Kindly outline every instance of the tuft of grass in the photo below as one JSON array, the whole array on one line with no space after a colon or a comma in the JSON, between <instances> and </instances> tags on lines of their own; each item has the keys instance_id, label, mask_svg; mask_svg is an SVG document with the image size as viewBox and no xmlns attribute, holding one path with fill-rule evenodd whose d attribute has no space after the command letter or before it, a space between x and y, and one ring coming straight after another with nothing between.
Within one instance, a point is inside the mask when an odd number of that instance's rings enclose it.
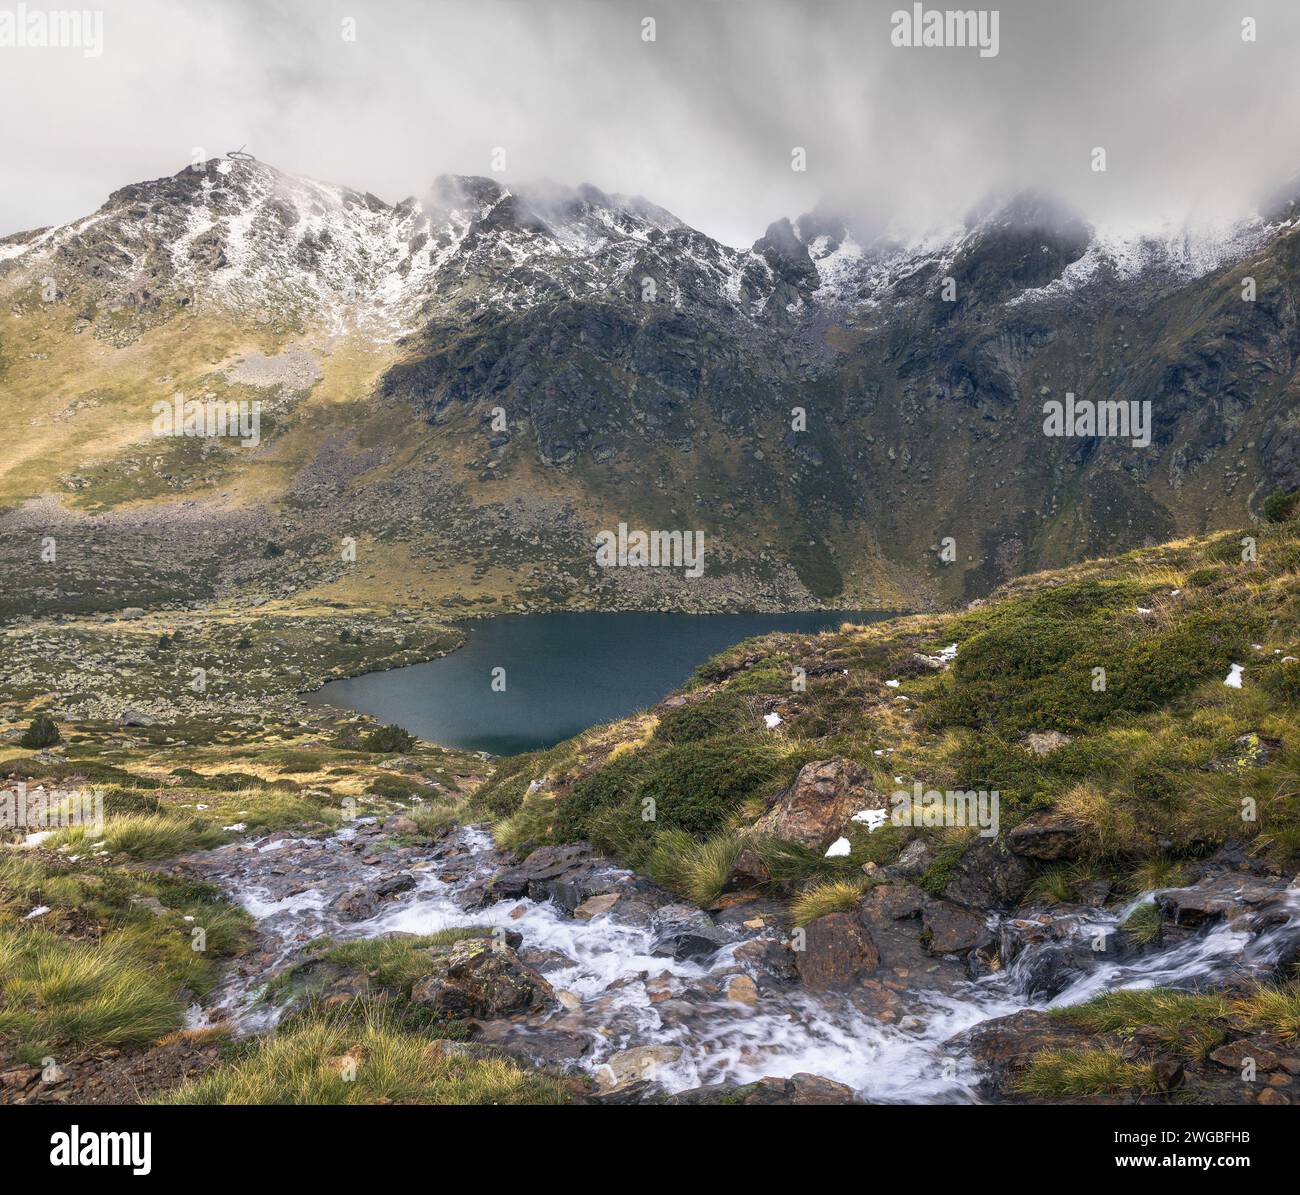
<instances>
[{"instance_id":1,"label":"tuft of grass","mask_svg":"<svg viewBox=\"0 0 1300 1195\"><path fill-rule=\"evenodd\" d=\"M790 902L790 911L795 925L804 925L822 916L837 912L850 912L856 907L869 883L864 880L835 881L820 883L801 892Z\"/></svg>"},{"instance_id":2,"label":"tuft of grass","mask_svg":"<svg viewBox=\"0 0 1300 1195\"><path fill-rule=\"evenodd\" d=\"M349 1105L382 1103L456 1105L509 1104L564 1104L571 1096L561 1083L502 1056L478 1056L404 1030L381 1012L370 1012L360 1025L343 1017L319 1016L263 1039L250 1055L222 1066L161 1097L158 1102L168 1104L281 1105Z\"/></svg>"},{"instance_id":3,"label":"tuft of grass","mask_svg":"<svg viewBox=\"0 0 1300 1195\"><path fill-rule=\"evenodd\" d=\"M1151 1066L1126 1060L1116 1051L1105 1049L1057 1049L1044 1051L1036 1055L1029 1067L1014 1082L1014 1089L1022 1093L1056 1099L1126 1092L1152 1092L1158 1089Z\"/></svg>"},{"instance_id":4,"label":"tuft of grass","mask_svg":"<svg viewBox=\"0 0 1300 1195\"><path fill-rule=\"evenodd\" d=\"M1120 927L1124 931L1139 945L1148 945L1159 936L1161 925L1161 914L1154 902L1148 901L1136 907Z\"/></svg>"},{"instance_id":5,"label":"tuft of grass","mask_svg":"<svg viewBox=\"0 0 1300 1195\"><path fill-rule=\"evenodd\" d=\"M645 871L660 884L686 896L701 906L712 904L718 897L737 855L745 842L739 836L724 834L699 842L683 829L669 829L656 835L644 864Z\"/></svg>"},{"instance_id":6,"label":"tuft of grass","mask_svg":"<svg viewBox=\"0 0 1300 1195\"><path fill-rule=\"evenodd\" d=\"M68 827L57 832L44 844L48 847L66 846L75 852L106 850L111 854L124 853L138 859L161 859L212 847L224 842L224 833L217 827L200 819L169 814L128 813L106 817L102 833L96 835L92 828L82 825Z\"/></svg>"},{"instance_id":7,"label":"tuft of grass","mask_svg":"<svg viewBox=\"0 0 1300 1195\"><path fill-rule=\"evenodd\" d=\"M1231 1010L1254 1029L1268 1032L1287 1041L1300 1038L1300 980L1277 987L1260 987L1248 995L1235 1000Z\"/></svg>"},{"instance_id":8,"label":"tuft of grass","mask_svg":"<svg viewBox=\"0 0 1300 1195\"><path fill-rule=\"evenodd\" d=\"M1126 886L1134 895L1161 889L1182 887L1187 881L1186 867L1180 862L1160 855L1143 861L1129 875Z\"/></svg>"},{"instance_id":9,"label":"tuft of grass","mask_svg":"<svg viewBox=\"0 0 1300 1195\"><path fill-rule=\"evenodd\" d=\"M1086 863L1075 862L1050 865L1034 879L1026 893L1025 900L1029 903L1060 904L1075 900L1080 889L1086 884L1098 878L1098 872Z\"/></svg>"},{"instance_id":10,"label":"tuft of grass","mask_svg":"<svg viewBox=\"0 0 1300 1195\"><path fill-rule=\"evenodd\" d=\"M37 929L0 929L0 1033L13 1035L25 1046L146 1044L180 1028L185 1014L166 981L136 951L127 937L115 935L96 943L75 941Z\"/></svg>"},{"instance_id":11,"label":"tuft of grass","mask_svg":"<svg viewBox=\"0 0 1300 1195\"><path fill-rule=\"evenodd\" d=\"M1120 854L1132 847L1139 837L1136 821L1128 809L1093 783L1085 781L1074 785L1065 792L1057 803L1057 810L1081 827L1085 849L1096 858Z\"/></svg>"},{"instance_id":12,"label":"tuft of grass","mask_svg":"<svg viewBox=\"0 0 1300 1195\"><path fill-rule=\"evenodd\" d=\"M329 943L322 948L320 957L352 970L363 970L381 987L397 990L404 996L409 996L412 985L431 970L428 950L437 947L448 946L465 939L490 936L493 931L488 927L454 927L426 935L403 937L382 937Z\"/></svg>"},{"instance_id":13,"label":"tuft of grass","mask_svg":"<svg viewBox=\"0 0 1300 1195\"><path fill-rule=\"evenodd\" d=\"M1202 1058L1224 1038L1224 1028L1216 1023L1230 1013L1227 1001L1216 994L1190 993L1161 988L1125 989L1106 993L1083 1005L1053 1010L1051 1014L1092 1034L1117 1034L1126 1038L1139 1030L1189 1058Z\"/></svg>"}]
</instances>

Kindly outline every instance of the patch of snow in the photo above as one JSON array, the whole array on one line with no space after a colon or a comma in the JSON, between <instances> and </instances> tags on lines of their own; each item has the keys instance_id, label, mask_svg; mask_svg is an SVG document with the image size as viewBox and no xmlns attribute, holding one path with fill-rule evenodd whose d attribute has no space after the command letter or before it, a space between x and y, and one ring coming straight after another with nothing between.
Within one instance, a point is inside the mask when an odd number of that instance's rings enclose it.
<instances>
[{"instance_id":1,"label":"patch of snow","mask_svg":"<svg viewBox=\"0 0 1300 1195\"><path fill-rule=\"evenodd\" d=\"M830 858L843 857L849 856L851 852L851 845L849 839L845 837L840 837L827 848L824 857Z\"/></svg>"}]
</instances>

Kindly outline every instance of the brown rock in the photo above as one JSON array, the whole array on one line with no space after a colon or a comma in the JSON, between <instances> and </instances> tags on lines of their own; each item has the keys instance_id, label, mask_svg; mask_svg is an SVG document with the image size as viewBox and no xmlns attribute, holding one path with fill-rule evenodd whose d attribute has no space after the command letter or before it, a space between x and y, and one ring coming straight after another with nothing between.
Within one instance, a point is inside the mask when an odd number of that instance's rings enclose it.
<instances>
[{"instance_id":1,"label":"brown rock","mask_svg":"<svg viewBox=\"0 0 1300 1195\"><path fill-rule=\"evenodd\" d=\"M607 912L619 901L620 895L616 893L611 893L590 897L579 905L574 911L573 915L576 919L589 920Z\"/></svg>"},{"instance_id":2,"label":"brown rock","mask_svg":"<svg viewBox=\"0 0 1300 1195\"><path fill-rule=\"evenodd\" d=\"M412 990L412 1000L455 1016L492 1018L541 1009L553 1004L554 996L552 987L542 976L522 962L512 949L484 937L458 941L447 953L434 956L432 972L415 983Z\"/></svg>"},{"instance_id":3,"label":"brown rock","mask_svg":"<svg viewBox=\"0 0 1300 1195\"><path fill-rule=\"evenodd\" d=\"M795 962L799 977L804 986L813 990L825 990L856 985L879 966L879 954L870 936L855 916L847 913L832 913L816 919L804 928L804 949L795 951Z\"/></svg>"},{"instance_id":4,"label":"brown rock","mask_svg":"<svg viewBox=\"0 0 1300 1195\"><path fill-rule=\"evenodd\" d=\"M904 919L920 915L928 899L925 893L916 886L905 883L892 883L878 885L868 890L858 905L858 915L868 927L889 921Z\"/></svg>"},{"instance_id":5,"label":"brown rock","mask_svg":"<svg viewBox=\"0 0 1300 1195\"><path fill-rule=\"evenodd\" d=\"M865 809L882 809L887 807L887 797L870 787L868 774L862 766L846 759L837 758L831 760L810 762L801 769L793 785L778 795L769 809L754 825L754 832L792 842L822 852L835 840L854 814Z\"/></svg>"},{"instance_id":6,"label":"brown rock","mask_svg":"<svg viewBox=\"0 0 1300 1195\"><path fill-rule=\"evenodd\" d=\"M1264 1105L1285 1106L1292 1103L1289 1097L1274 1088L1268 1087L1261 1091L1257 1097L1257 1103Z\"/></svg>"},{"instance_id":7,"label":"brown rock","mask_svg":"<svg viewBox=\"0 0 1300 1195\"><path fill-rule=\"evenodd\" d=\"M1081 827L1073 820L1055 812L1049 811L1031 815L1008 833L1007 842L1011 850L1019 855L1044 861L1051 861L1074 858L1079 852L1082 843Z\"/></svg>"},{"instance_id":8,"label":"brown rock","mask_svg":"<svg viewBox=\"0 0 1300 1195\"><path fill-rule=\"evenodd\" d=\"M923 924L929 951L937 956L963 953L989 943L994 936L986 926L984 918L969 910L947 901L930 901L923 909Z\"/></svg>"},{"instance_id":9,"label":"brown rock","mask_svg":"<svg viewBox=\"0 0 1300 1195\"><path fill-rule=\"evenodd\" d=\"M725 989L726 997L730 1002L752 1006L758 1004L759 994L757 986L751 978L745 975L739 975L733 977L727 984Z\"/></svg>"},{"instance_id":10,"label":"brown rock","mask_svg":"<svg viewBox=\"0 0 1300 1195\"><path fill-rule=\"evenodd\" d=\"M1278 1056L1262 1044L1245 1039L1240 1039L1221 1046L1210 1053L1209 1058L1220 1065L1233 1070L1242 1070L1249 1060L1253 1060L1256 1070L1261 1072L1275 1069L1279 1064Z\"/></svg>"},{"instance_id":11,"label":"brown rock","mask_svg":"<svg viewBox=\"0 0 1300 1195\"><path fill-rule=\"evenodd\" d=\"M749 847L742 847L732 864L722 887L723 894L758 889L771 882L770 873L755 850Z\"/></svg>"}]
</instances>

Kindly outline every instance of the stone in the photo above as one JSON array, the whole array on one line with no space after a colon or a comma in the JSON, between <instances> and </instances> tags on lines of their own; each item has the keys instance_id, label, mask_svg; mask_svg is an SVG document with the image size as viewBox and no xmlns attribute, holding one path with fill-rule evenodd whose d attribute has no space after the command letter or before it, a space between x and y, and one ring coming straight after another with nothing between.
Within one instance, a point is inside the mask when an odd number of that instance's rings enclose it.
<instances>
[{"instance_id":1,"label":"stone","mask_svg":"<svg viewBox=\"0 0 1300 1195\"><path fill-rule=\"evenodd\" d=\"M787 1078L767 1077L742 1085L720 1084L686 1090L667 1097L662 1102L670 1105L709 1106L739 1105L829 1105L862 1103L852 1088L814 1073L801 1072Z\"/></svg>"},{"instance_id":2,"label":"stone","mask_svg":"<svg viewBox=\"0 0 1300 1195\"><path fill-rule=\"evenodd\" d=\"M619 894L615 893L592 896L580 904L574 911L573 916L580 920L589 920L606 913L620 900Z\"/></svg>"},{"instance_id":3,"label":"stone","mask_svg":"<svg viewBox=\"0 0 1300 1195\"><path fill-rule=\"evenodd\" d=\"M1274 1088L1267 1086L1256 1098L1256 1102L1263 1105L1282 1106L1290 1105L1292 1101L1286 1095Z\"/></svg>"},{"instance_id":4,"label":"stone","mask_svg":"<svg viewBox=\"0 0 1300 1195\"><path fill-rule=\"evenodd\" d=\"M753 826L754 833L796 843L820 853L839 837L841 831L855 813L868 809L887 808L887 797L871 787L868 773L860 764L841 758L804 764L793 784L777 796L769 808Z\"/></svg>"},{"instance_id":5,"label":"stone","mask_svg":"<svg viewBox=\"0 0 1300 1195\"><path fill-rule=\"evenodd\" d=\"M1001 907L1011 907L1018 903L1030 884L1034 873L1033 865L1011 851L1001 840L977 836L958 860L953 869L953 876L942 893L946 899L984 911Z\"/></svg>"},{"instance_id":6,"label":"stone","mask_svg":"<svg viewBox=\"0 0 1300 1195\"><path fill-rule=\"evenodd\" d=\"M1072 741L1069 735L1055 731L1045 731L1041 732L1031 732L1025 735L1022 741L1028 750L1039 756L1044 756Z\"/></svg>"},{"instance_id":7,"label":"stone","mask_svg":"<svg viewBox=\"0 0 1300 1195\"><path fill-rule=\"evenodd\" d=\"M747 845L739 850L722 885L722 893L742 892L761 888L771 882L771 875L756 851Z\"/></svg>"},{"instance_id":8,"label":"stone","mask_svg":"<svg viewBox=\"0 0 1300 1195\"><path fill-rule=\"evenodd\" d=\"M1077 822L1061 814L1048 811L1031 815L1012 829L1007 836L1007 844L1015 854L1042 861L1052 861L1076 858L1082 846L1082 829Z\"/></svg>"},{"instance_id":9,"label":"stone","mask_svg":"<svg viewBox=\"0 0 1300 1195\"><path fill-rule=\"evenodd\" d=\"M1283 746L1280 740L1251 733L1237 737L1234 741L1232 750L1216 758L1206 765L1208 771L1233 773L1264 766L1274 758Z\"/></svg>"},{"instance_id":10,"label":"stone","mask_svg":"<svg viewBox=\"0 0 1300 1195\"><path fill-rule=\"evenodd\" d=\"M920 876L929 868L933 860L933 853L925 839L917 838L906 845L888 870L893 873L904 877L913 878Z\"/></svg>"},{"instance_id":11,"label":"stone","mask_svg":"<svg viewBox=\"0 0 1300 1195\"><path fill-rule=\"evenodd\" d=\"M404 872L385 878L374 888L375 895L381 899L414 889L416 885L416 879L412 874Z\"/></svg>"},{"instance_id":12,"label":"stone","mask_svg":"<svg viewBox=\"0 0 1300 1195\"><path fill-rule=\"evenodd\" d=\"M374 916L378 910L378 899L373 891L366 889L356 889L341 894L330 902L329 906L341 920L353 922L367 920Z\"/></svg>"},{"instance_id":13,"label":"stone","mask_svg":"<svg viewBox=\"0 0 1300 1195\"><path fill-rule=\"evenodd\" d=\"M726 984L725 991L727 1000L733 1003L751 1006L756 1005L759 1000L759 992L757 986L749 976L739 975L731 978Z\"/></svg>"},{"instance_id":14,"label":"stone","mask_svg":"<svg viewBox=\"0 0 1300 1195\"><path fill-rule=\"evenodd\" d=\"M855 986L879 967L879 953L867 930L854 915L847 913L832 913L816 919L804 928L804 949L795 951L795 964L801 983L811 990L827 990Z\"/></svg>"},{"instance_id":15,"label":"stone","mask_svg":"<svg viewBox=\"0 0 1300 1195\"><path fill-rule=\"evenodd\" d=\"M659 932L651 951L654 956L671 957L679 961L690 960L705 961L729 940L727 933L714 925L706 912L692 906L678 904L664 906L656 911L655 920Z\"/></svg>"},{"instance_id":16,"label":"stone","mask_svg":"<svg viewBox=\"0 0 1300 1195\"><path fill-rule=\"evenodd\" d=\"M434 956L431 973L417 981L412 990L412 1001L455 1016L493 1018L543 1009L555 1003L553 988L543 977L520 960L511 947L499 945L484 937L458 941L448 952Z\"/></svg>"},{"instance_id":17,"label":"stone","mask_svg":"<svg viewBox=\"0 0 1300 1195\"><path fill-rule=\"evenodd\" d=\"M931 901L925 905L922 915L926 943L929 950L936 955L961 954L986 945L994 939L994 934L987 926L984 918L968 909L946 901Z\"/></svg>"},{"instance_id":18,"label":"stone","mask_svg":"<svg viewBox=\"0 0 1300 1195\"><path fill-rule=\"evenodd\" d=\"M1279 1064L1278 1055L1262 1044L1246 1039L1240 1039L1218 1047L1209 1054L1210 1060L1228 1069L1241 1071L1252 1059L1257 1072L1269 1071L1277 1068Z\"/></svg>"},{"instance_id":19,"label":"stone","mask_svg":"<svg viewBox=\"0 0 1300 1195\"><path fill-rule=\"evenodd\" d=\"M1193 885L1185 888L1163 890L1156 893L1154 899L1165 921L1182 928L1195 928L1224 919L1231 920L1239 915L1278 901L1287 887L1284 880L1271 881L1227 871L1209 874Z\"/></svg>"},{"instance_id":20,"label":"stone","mask_svg":"<svg viewBox=\"0 0 1300 1195\"><path fill-rule=\"evenodd\" d=\"M919 887L905 883L890 883L874 886L866 892L858 905L858 915L868 928L889 921L906 919L919 916L929 899Z\"/></svg>"},{"instance_id":21,"label":"stone","mask_svg":"<svg viewBox=\"0 0 1300 1195\"><path fill-rule=\"evenodd\" d=\"M661 1045L642 1045L615 1053L607 1060L602 1073L610 1087L616 1087L629 1082L647 1079L662 1067L671 1065L680 1059L683 1052L680 1047Z\"/></svg>"}]
</instances>

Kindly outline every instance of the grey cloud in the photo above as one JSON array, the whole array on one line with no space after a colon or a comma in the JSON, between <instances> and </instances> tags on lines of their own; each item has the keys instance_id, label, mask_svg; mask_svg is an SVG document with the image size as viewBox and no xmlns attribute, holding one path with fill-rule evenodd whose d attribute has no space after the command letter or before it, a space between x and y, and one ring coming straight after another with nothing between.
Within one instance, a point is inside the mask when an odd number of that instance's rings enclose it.
<instances>
[{"instance_id":1,"label":"grey cloud","mask_svg":"<svg viewBox=\"0 0 1300 1195\"><path fill-rule=\"evenodd\" d=\"M1093 219L1130 222L1239 211L1300 168L1300 9L1288 0L1252 1L1259 41L1242 43L1239 10L1212 0L1174 0L1001 3L999 55L983 59L974 49L893 47L889 17L902 3L598 0L462 0L458 3L282 0L115 0L104 5L104 55L88 60L73 50L0 48L0 78L7 184L0 193L0 233L68 220L95 209L116 186L180 170L199 147L210 155L242 145L283 169L341 182L391 199L424 192L441 172L489 174L494 147L507 151L506 181L548 179L643 196L728 243L751 243L775 219L824 203L868 225L937 223L958 217L990 191L1033 185L1057 193ZM1098 144L1108 150L1107 174L1092 173L1088 154ZM794 145L807 150L807 173L789 169ZM656 41L641 40L644 16L657 20ZM358 23L354 44L340 35L345 16Z\"/></svg>"}]
</instances>

